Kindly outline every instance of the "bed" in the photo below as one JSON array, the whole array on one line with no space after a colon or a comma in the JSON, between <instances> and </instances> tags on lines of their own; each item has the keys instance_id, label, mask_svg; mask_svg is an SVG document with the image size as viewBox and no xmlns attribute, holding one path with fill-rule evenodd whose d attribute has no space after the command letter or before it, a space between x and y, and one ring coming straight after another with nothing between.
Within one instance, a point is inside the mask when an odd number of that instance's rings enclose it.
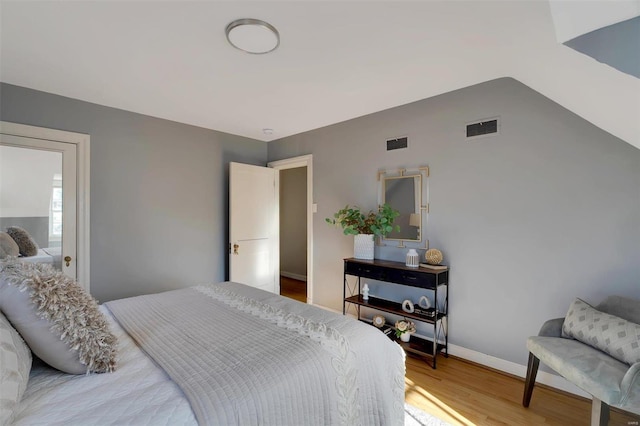
<instances>
[{"instance_id":1,"label":"bed","mask_svg":"<svg viewBox=\"0 0 640 426\"><path fill-rule=\"evenodd\" d=\"M404 422L404 352L376 328L350 318L237 283L223 282L108 302L99 308L117 342L117 364L114 371L101 374L68 374L57 370L34 357L27 385L12 414L15 425L53 424L70 425L101 424L172 425L176 424L257 425L396 425ZM3 281L0 294L13 286Z\"/></svg>"},{"instance_id":2,"label":"bed","mask_svg":"<svg viewBox=\"0 0 640 426\"><path fill-rule=\"evenodd\" d=\"M44 248L39 248L37 254L33 256L25 256L18 258L24 262L37 263L44 263L53 265L57 269L61 269L62 265L61 258L61 247L48 247Z\"/></svg>"}]
</instances>

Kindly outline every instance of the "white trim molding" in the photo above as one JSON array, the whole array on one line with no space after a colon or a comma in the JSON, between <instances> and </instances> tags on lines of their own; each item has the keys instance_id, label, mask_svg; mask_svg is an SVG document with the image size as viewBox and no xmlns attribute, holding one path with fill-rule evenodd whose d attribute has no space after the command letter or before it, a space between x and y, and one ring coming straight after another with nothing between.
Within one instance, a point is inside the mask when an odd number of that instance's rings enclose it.
<instances>
[{"instance_id":1,"label":"white trim molding","mask_svg":"<svg viewBox=\"0 0 640 426\"><path fill-rule=\"evenodd\" d=\"M0 134L38 139L42 140L75 144L77 155L77 232L76 236L77 252L77 280L89 293L90 289L90 136L86 134L57 130L8 122L0 121Z\"/></svg>"},{"instance_id":2,"label":"white trim molding","mask_svg":"<svg viewBox=\"0 0 640 426\"><path fill-rule=\"evenodd\" d=\"M291 272L285 271L280 271L280 275L284 277L300 281L307 282L307 276Z\"/></svg>"},{"instance_id":3,"label":"white trim molding","mask_svg":"<svg viewBox=\"0 0 640 426\"><path fill-rule=\"evenodd\" d=\"M448 348L451 355L510 374L523 378L525 378L527 369L526 365L522 365L485 354L449 343ZM590 399L593 397L588 394L562 377L554 374L539 370L536 378L536 382L579 396ZM522 391L524 391L524 382Z\"/></svg>"}]
</instances>

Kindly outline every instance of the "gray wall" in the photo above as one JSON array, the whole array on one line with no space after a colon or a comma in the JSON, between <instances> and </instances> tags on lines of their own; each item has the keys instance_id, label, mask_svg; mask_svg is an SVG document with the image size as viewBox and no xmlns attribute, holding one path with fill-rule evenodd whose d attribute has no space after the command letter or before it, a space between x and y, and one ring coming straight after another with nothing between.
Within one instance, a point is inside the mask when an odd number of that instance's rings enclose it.
<instances>
[{"instance_id":1,"label":"gray wall","mask_svg":"<svg viewBox=\"0 0 640 426\"><path fill-rule=\"evenodd\" d=\"M2 83L0 87L0 120L88 134L91 139L91 292L101 302L124 297L184 287L205 282L220 281L226 278L228 231L228 162L233 161L264 165L267 155L265 143L241 137L106 107Z\"/></svg>"},{"instance_id":2,"label":"gray wall","mask_svg":"<svg viewBox=\"0 0 640 426\"><path fill-rule=\"evenodd\" d=\"M565 45L589 56L600 62L607 64L621 71L636 77L640 79L640 17L636 17L631 19L607 26L575 38L564 43Z\"/></svg>"},{"instance_id":3,"label":"gray wall","mask_svg":"<svg viewBox=\"0 0 640 426\"><path fill-rule=\"evenodd\" d=\"M314 302L341 310L343 258L353 255L353 238L327 226L323 219L348 203L372 209L377 201L377 170L429 165L430 212L426 232L432 248L439 248L450 266L450 343L520 364L526 364L525 338L536 333L545 319L564 316L574 296L595 304L611 293L640 299L640 150L596 127L515 80L503 78L269 143L269 161L305 154L314 154L314 200L319 205L314 220ZM465 123L500 115L501 134L465 141ZM375 285L371 292L398 300L410 297L417 301L420 294L392 284L382 289ZM398 135L409 135L409 149L387 152L384 140ZM376 248L376 257L403 260L407 249Z\"/></svg>"},{"instance_id":4,"label":"gray wall","mask_svg":"<svg viewBox=\"0 0 640 426\"><path fill-rule=\"evenodd\" d=\"M307 168L303 167L280 170L280 272L288 273L306 277L307 273L307 218L306 214L307 192Z\"/></svg>"},{"instance_id":5,"label":"gray wall","mask_svg":"<svg viewBox=\"0 0 640 426\"><path fill-rule=\"evenodd\" d=\"M50 247L49 238L49 216L45 217L0 217L0 232L6 232L7 227L16 226L25 229L40 248Z\"/></svg>"}]
</instances>

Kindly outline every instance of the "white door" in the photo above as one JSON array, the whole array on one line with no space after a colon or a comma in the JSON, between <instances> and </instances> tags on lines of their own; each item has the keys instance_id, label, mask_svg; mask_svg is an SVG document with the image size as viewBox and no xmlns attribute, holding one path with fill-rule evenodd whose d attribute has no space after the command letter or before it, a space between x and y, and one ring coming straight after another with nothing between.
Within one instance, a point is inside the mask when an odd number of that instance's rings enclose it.
<instances>
[{"instance_id":1,"label":"white door","mask_svg":"<svg viewBox=\"0 0 640 426\"><path fill-rule=\"evenodd\" d=\"M20 226L30 233L40 248L38 255L24 260L51 263L67 275L75 279L77 275L77 233L76 221L77 205L77 148L75 144L2 134L0 138L0 224L3 232L7 226Z\"/></svg>"},{"instance_id":2,"label":"white door","mask_svg":"<svg viewBox=\"0 0 640 426\"><path fill-rule=\"evenodd\" d=\"M231 162L230 167L230 185L229 189L230 251L229 259L230 280L262 289L270 292L279 293L279 268L278 237L279 231L277 194L275 184L276 171L270 168Z\"/></svg>"}]
</instances>

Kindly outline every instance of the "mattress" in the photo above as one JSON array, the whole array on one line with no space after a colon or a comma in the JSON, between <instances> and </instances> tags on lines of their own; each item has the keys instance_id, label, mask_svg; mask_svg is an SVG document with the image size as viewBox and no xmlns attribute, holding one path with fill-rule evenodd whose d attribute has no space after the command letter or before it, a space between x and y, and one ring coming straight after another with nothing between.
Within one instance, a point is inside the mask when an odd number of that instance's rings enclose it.
<instances>
[{"instance_id":1,"label":"mattress","mask_svg":"<svg viewBox=\"0 0 640 426\"><path fill-rule=\"evenodd\" d=\"M179 388L169 378L136 344L114 319L106 307L101 307L119 341L118 369L114 373L79 376L62 373L49 367L38 360L34 361L28 385L15 417L15 425L124 425L193 425L197 424L189 403Z\"/></svg>"}]
</instances>

